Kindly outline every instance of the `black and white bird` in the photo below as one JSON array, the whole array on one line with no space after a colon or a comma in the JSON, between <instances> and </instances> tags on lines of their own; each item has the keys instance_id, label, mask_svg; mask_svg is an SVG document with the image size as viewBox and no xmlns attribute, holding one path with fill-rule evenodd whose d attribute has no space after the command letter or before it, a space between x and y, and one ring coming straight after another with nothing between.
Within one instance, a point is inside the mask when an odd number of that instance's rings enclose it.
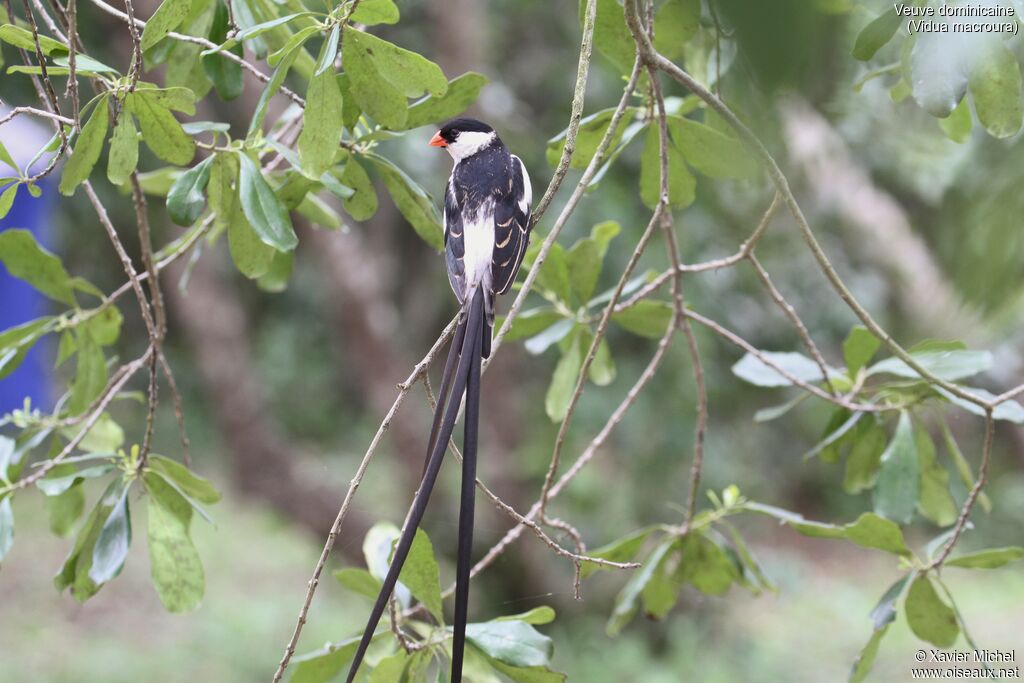
<instances>
[{"instance_id":1,"label":"black and white bird","mask_svg":"<svg viewBox=\"0 0 1024 683\"><path fill-rule=\"evenodd\" d=\"M428 445L424 472L386 576L350 668L346 683L352 683L396 584L421 521L457 419L463 393L466 393L462 475L451 666L451 683L461 683L467 615L474 513L481 359L490 356L495 296L510 291L529 242L532 194L531 182L522 161L512 154L490 126L475 119L457 118L443 125L428 144L448 150L455 163L444 193L444 240L449 281L462 309L443 374Z\"/></svg>"}]
</instances>

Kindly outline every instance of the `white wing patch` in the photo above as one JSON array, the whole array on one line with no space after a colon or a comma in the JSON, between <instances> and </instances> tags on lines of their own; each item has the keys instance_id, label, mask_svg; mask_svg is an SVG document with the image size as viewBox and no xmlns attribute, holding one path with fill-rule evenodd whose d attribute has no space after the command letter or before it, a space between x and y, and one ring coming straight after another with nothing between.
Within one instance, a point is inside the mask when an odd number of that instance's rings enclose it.
<instances>
[{"instance_id":1,"label":"white wing patch","mask_svg":"<svg viewBox=\"0 0 1024 683\"><path fill-rule=\"evenodd\" d=\"M465 253L464 260L467 290L472 292L476 285L483 285L486 291L490 290L492 277L491 266L495 242L494 211L494 203L492 199L483 203L476 214L472 216L463 215Z\"/></svg>"},{"instance_id":2,"label":"white wing patch","mask_svg":"<svg viewBox=\"0 0 1024 683\"><path fill-rule=\"evenodd\" d=\"M517 163L523 179L524 191L523 196L519 199L518 204L519 208L524 214L528 214L532 201L532 187L530 179L524 165L516 154L510 156Z\"/></svg>"}]
</instances>

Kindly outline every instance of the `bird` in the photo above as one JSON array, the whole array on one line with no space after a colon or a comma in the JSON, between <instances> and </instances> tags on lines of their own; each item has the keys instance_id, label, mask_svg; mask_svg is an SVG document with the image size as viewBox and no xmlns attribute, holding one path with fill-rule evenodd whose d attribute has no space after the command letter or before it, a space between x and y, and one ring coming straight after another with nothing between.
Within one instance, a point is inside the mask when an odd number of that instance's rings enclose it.
<instances>
[{"instance_id":1,"label":"bird","mask_svg":"<svg viewBox=\"0 0 1024 683\"><path fill-rule=\"evenodd\" d=\"M479 415L481 361L491 355L495 297L510 291L529 243L531 228L532 185L522 159L512 154L491 126L473 118L455 118L442 125L428 144L446 150L455 162L444 192L443 213L445 258L449 282L461 309L444 368L429 438L423 474L382 586L350 666L346 683L353 683L410 550L446 452L465 392L465 412L451 668L451 683L461 683L468 605L474 511Z\"/></svg>"}]
</instances>

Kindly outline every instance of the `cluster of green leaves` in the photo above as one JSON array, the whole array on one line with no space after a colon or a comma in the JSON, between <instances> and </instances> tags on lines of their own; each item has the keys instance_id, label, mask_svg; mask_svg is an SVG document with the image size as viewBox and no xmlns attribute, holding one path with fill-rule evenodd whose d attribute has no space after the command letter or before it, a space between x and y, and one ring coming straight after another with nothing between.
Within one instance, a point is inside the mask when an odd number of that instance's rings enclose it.
<instances>
[{"instance_id":1,"label":"cluster of green leaves","mask_svg":"<svg viewBox=\"0 0 1024 683\"><path fill-rule=\"evenodd\" d=\"M977 122L993 137L1006 139L1020 130L1024 117L1021 70L1017 55L1006 43L1015 36L1013 32L995 33L966 33L957 31L958 25L975 19L939 16L937 9L941 3L919 0L912 5L934 7L936 15L927 19L947 25L947 31L911 31L908 18L900 15L895 4L870 21L858 35L852 53L857 60L871 62L881 53L889 62L872 70L860 81L858 87L868 80L881 76L894 76L889 92L893 100L899 102L911 96L920 107L939 120L939 124L949 139L962 144L967 139L974 124L967 96L969 92ZM985 19L1017 23L1021 17L1015 16ZM901 36L898 46L883 50L897 35Z\"/></svg>"},{"instance_id":2,"label":"cluster of green leaves","mask_svg":"<svg viewBox=\"0 0 1024 683\"><path fill-rule=\"evenodd\" d=\"M451 656L451 629L445 625L440 584L440 571L430 540L424 531L418 530L395 591L395 598L403 615L398 624L412 645L408 652L389 629L381 628L374 637L362 669L370 683L412 683L444 680ZM533 627L553 622L555 611L543 605L521 614L510 615L467 625L464 673L467 680L527 683L559 683L566 680L565 675L549 669L553 648L552 641ZM363 544L366 569L347 567L334 572L339 583L353 593L375 601L388 569L392 552L400 532L393 524L380 523L369 530ZM360 638L355 637L295 658L291 683L325 683L336 678L352 660Z\"/></svg>"},{"instance_id":3,"label":"cluster of green leaves","mask_svg":"<svg viewBox=\"0 0 1024 683\"><path fill-rule=\"evenodd\" d=\"M916 512L938 526L949 526L958 519L958 502L975 483L971 468L963 455L952 432L942 415L935 420L945 454L958 477L951 478L928 428L927 418L949 403L981 416L984 409L928 382L902 360L892 356L870 364L881 342L864 328L854 327L843 345L845 369L826 368L831 387L845 394L856 388L851 398L889 409L877 412L851 411L839 406L834 409L819 442L804 455L834 464L846 457L842 486L850 495L872 490L875 512L900 523L910 523ZM760 352L764 361L749 353L733 366L734 375L761 387L789 387L793 382L776 368L800 381L824 384L821 369L813 360L799 353ZM967 350L961 342L926 341L909 349L912 358L924 369L942 379L957 382L988 370L992 364L991 353ZM781 417L808 397L803 393L783 404L758 411L754 420L767 422ZM1009 400L992 411L995 419L1024 424L1024 406ZM994 395L978 387L963 387L984 399ZM985 496L979 501L986 508L991 504Z\"/></svg>"}]
</instances>

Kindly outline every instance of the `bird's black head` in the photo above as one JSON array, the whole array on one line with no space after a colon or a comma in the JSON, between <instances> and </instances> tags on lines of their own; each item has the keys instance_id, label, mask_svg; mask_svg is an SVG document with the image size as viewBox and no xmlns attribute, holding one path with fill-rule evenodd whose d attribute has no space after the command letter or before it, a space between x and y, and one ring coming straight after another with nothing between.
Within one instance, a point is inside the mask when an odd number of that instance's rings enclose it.
<instances>
[{"instance_id":1,"label":"bird's black head","mask_svg":"<svg viewBox=\"0 0 1024 683\"><path fill-rule=\"evenodd\" d=\"M478 120L470 118L456 118L445 123L437 132L430 141L430 145L445 148L457 161L472 155L481 149L494 143L498 138L492 127Z\"/></svg>"}]
</instances>

